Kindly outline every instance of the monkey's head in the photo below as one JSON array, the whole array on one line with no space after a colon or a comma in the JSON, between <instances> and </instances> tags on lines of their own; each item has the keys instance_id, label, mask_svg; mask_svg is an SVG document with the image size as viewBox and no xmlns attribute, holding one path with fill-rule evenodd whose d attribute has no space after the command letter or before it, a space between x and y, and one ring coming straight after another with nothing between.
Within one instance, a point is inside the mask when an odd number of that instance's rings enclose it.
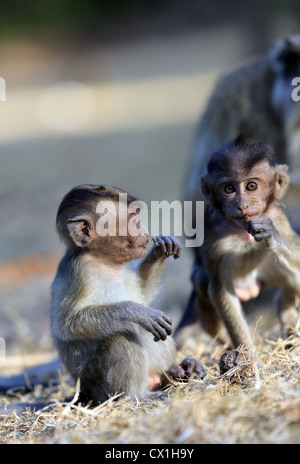
<instances>
[{"instance_id":1,"label":"monkey's head","mask_svg":"<svg viewBox=\"0 0 300 464\"><path fill-rule=\"evenodd\" d=\"M81 253L88 252L95 255L108 256L111 261L126 262L144 255L146 251L146 247L148 240L148 232L140 222L139 217L139 202L135 197L120 189L103 185L81 185L74 188L65 195L58 209L56 221L57 231L69 250L75 253Z\"/></svg>"},{"instance_id":2,"label":"monkey's head","mask_svg":"<svg viewBox=\"0 0 300 464\"><path fill-rule=\"evenodd\" d=\"M212 155L207 167L207 175L201 178L201 189L209 204L223 213L228 220L242 220L247 216L251 218L263 216L270 203L277 199L281 199L285 193L289 183L286 165L278 165L272 146L267 143L252 140L242 134L225 145L217 152Z\"/></svg>"}]
</instances>

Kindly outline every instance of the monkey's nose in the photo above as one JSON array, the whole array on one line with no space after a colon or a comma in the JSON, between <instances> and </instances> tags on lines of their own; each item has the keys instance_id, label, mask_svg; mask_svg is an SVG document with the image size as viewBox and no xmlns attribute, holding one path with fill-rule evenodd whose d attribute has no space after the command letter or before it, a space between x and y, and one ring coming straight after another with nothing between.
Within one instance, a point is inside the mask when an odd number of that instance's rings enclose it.
<instances>
[{"instance_id":1,"label":"monkey's nose","mask_svg":"<svg viewBox=\"0 0 300 464\"><path fill-rule=\"evenodd\" d=\"M243 214L244 217L248 212L248 205L242 205L244 206L239 206L238 209L239 212Z\"/></svg>"}]
</instances>

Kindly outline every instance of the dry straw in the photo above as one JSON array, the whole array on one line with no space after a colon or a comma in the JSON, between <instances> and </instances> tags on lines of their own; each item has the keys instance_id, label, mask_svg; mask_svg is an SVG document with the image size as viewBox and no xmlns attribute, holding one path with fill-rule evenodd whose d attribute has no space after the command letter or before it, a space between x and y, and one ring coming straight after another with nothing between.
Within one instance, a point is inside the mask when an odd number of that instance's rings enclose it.
<instances>
[{"instance_id":1,"label":"dry straw","mask_svg":"<svg viewBox=\"0 0 300 464\"><path fill-rule=\"evenodd\" d=\"M27 412L21 415L1 416L0 421L0 440L4 443L78 443L137 444L147 443L158 444L235 443L300 443L300 335L298 330L286 340L270 338L255 344L261 361L259 367L251 353L245 353L245 361L224 374L220 375L218 364L224 348L213 342L201 342L194 346L194 352L180 353L180 357L188 355L200 358L205 366L207 373L205 380L193 379L187 383L172 383L163 395L140 402L136 402L122 398L117 399L113 398L93 409L75 404L79 388L70 387L62 375L60 387L45 388L37 387L31 393L2 397L2 402L16 403L52 400L54 405L37 412ZM72 390L73 400L67 402L63 400Z\"/></svg>"}]
</instances>

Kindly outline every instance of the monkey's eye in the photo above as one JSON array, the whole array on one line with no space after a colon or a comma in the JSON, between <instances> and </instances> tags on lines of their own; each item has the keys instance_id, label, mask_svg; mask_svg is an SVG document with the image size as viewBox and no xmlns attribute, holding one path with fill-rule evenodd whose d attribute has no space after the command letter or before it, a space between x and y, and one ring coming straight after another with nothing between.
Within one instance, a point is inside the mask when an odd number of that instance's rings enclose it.
<instances>
[{"instance_id":1,"label":"monkey's eye","mask_svg":"<svg viewBox=\"0 0 300 464\"><path fill-rule=\"evenodd\" d=\"M234 186L229 184L230 185L225 185L223 189L226 194L231 194L235 192L236 192L236 190Z\"/></svg>"},{"instance_id":2,"label":"monkey's eye","mask_svg":"<svg viewBox=\"0 0 300 464\"><path fill-rule=\"evenodd\" d=\"M246 187L247 190L249 191L253 191L257 189L258 187L257 183L255 182L249 182Z\"/></svg>"}]
</instances>

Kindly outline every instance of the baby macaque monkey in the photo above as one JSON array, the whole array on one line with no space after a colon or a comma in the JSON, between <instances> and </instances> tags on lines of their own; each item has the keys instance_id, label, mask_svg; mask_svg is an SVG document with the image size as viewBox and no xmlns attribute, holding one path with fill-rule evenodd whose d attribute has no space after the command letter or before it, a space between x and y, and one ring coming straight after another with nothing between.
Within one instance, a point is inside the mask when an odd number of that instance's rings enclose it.
<instances>
[{"instance_id":1,"label":"baby macaque monkey","mask_svg":"<svg viewBox=\"0 0 300 464\"><path fill-rule=\"evenodd\" d=\"M201 178L201 189L207 202L205 217L205 239L195 263L192 276L195 297L187 311L180 326L184 327L193 310L197 314L207 332L214 336L222 332L223 321L234 347L241 345L252 347L252 338L247 324L242 312L241 301L247 301L258 296L263 286L270 285L278 288L277 307L283 337L289 336L297 321L300 290L300 239L292 229L286 216L278 203L286 192L289 182L286 165L277 164L273 149L269 144L251 140L242 134L213 154L207 166L207 174Z\"/></svg>"},{"instance_id":2,"label":"baby macaque monkey","mask_svg":"<svg viewBox=\"0 0 300 464\"><path fill-rule=\"evenodd\" d=\"M203 368L197 360L187 359L175 366L176 350L172 336L172 322L166 314L149 306L157 290L168 255L178 259L181 253L181 245L175 237L157 237L155 246L143 260L137 272L127 265L132 260L144 257L148 242L148 232L140 221L138 203L134 197L122 191L113 187L89 185L74 187L62 200L57 213L57 229L67 248L66 252L60 263L52 287L52 335L62 361L75 380L80 379L81 397L94 403L102 402L116 394L123 394L132 398L143 399L163 386L164 372L174 378L186 378L194 374L204 376ZM104 224L112 226L113 234L105 233ZM119 221L121 216L125 221L125 225Z\"/></svg>"}]
</instances>

